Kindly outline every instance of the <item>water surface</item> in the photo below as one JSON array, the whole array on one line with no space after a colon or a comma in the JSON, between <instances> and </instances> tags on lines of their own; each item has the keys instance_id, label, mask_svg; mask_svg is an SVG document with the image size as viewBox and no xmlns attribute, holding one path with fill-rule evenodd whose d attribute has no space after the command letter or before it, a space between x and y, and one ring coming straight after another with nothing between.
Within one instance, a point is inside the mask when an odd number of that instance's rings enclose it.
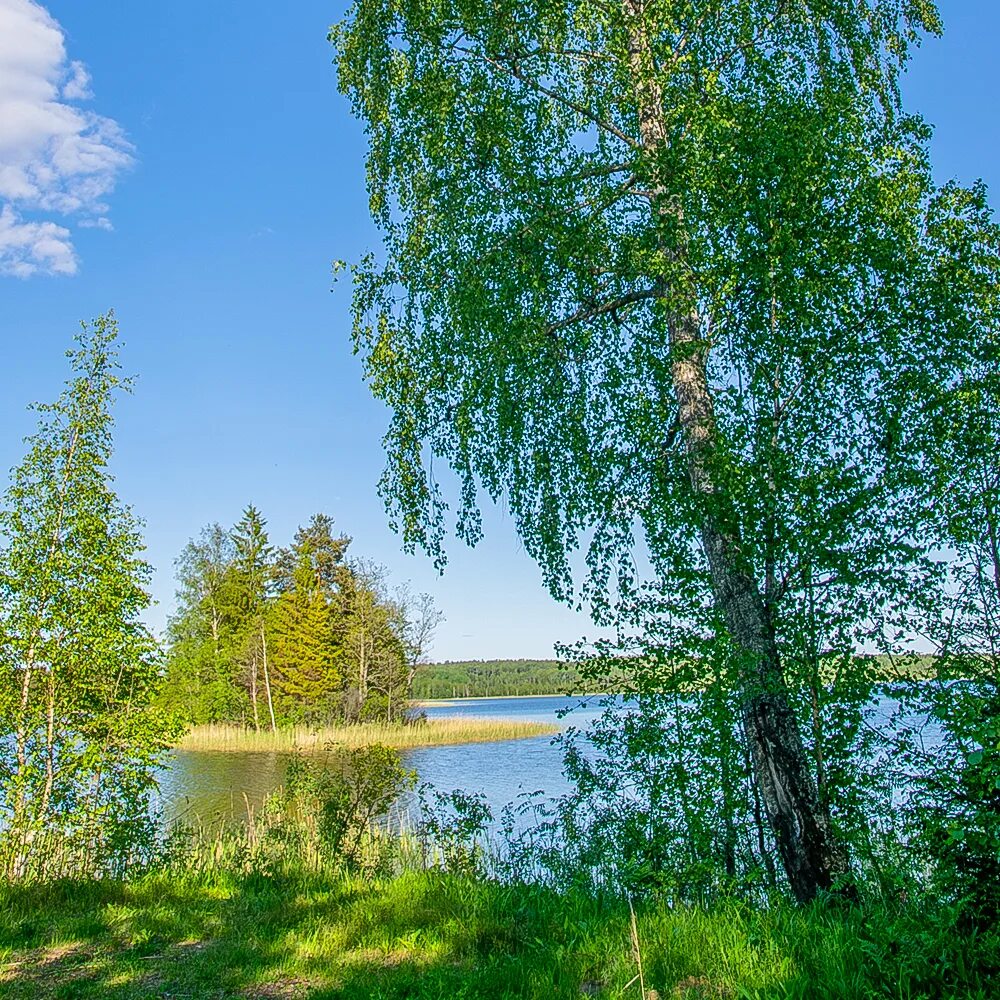
<instances>
[{"instance_id":1,"label":"water surface","mask_svg":"<svg viewBox=\"0 0 1000 1000\"><path fill-rule=\"evenodd\" d=\"M420 748L403 751L405 765L416 770L419 782L428 782L444 794L457 789L482 793L496 818L504 806L526 793L539 792L553 798L571 790L562 772L562 754L552 735L525 739ZM185 818L210 823L226 817L246 817L248 808L258 810L265 796L283 784L291 754L287 752L223 752L178 750L159 781L167 819ZM430 718L458 717L551 723L563 730L570 726L585 730L603 711L600 696L585 700L574 697L546 697L467 699L432 702L421 709ZM876 713L885 720L897 707L896 702L883 698Z\"/></svg>"},{"instance_id":2,"label":"water surface","mask_svg":"<svg viewBox=\"0 0 1000 1000\"><path fill-rule=\"evenodd\" d=\"M521 793L539 791L553 797L570 789L562 773L562 756L551 735L523 739L411 749L403 752L405 765L416 770L419 782L429 782L444 793L457 789L483 793L495 815ZM168 820L180 818L210 822L229 816L245 817L248 806L256 811L267 794L282 785L291 755L285 752L226 752L177 750L159 782ZM584 704L580 698L554 697L475 699L434 702L421 709L430 718L455 718L499 719L556 724L562 729L572 725L583 729L603 711L597 697ZM561 711L574 709L567 717L560 718Z\"/></svg>"}]
</instances>

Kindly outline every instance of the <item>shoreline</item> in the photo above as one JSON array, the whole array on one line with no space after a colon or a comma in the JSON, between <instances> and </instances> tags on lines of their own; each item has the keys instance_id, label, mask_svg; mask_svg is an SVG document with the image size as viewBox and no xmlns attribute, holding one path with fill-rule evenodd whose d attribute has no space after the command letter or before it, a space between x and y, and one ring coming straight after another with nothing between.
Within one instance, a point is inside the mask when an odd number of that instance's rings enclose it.
<instances>
[{"instance_id":1,"label":"shoreline","mask_svg":"<svg viewBox=\"0 0 1000 1000\"><path fill-rule=\"evenodd\" d=\"M591 692L580 694L551 693L547 694L497 695L469 696L459 696L450 698L416 699L411 701L411 706L415 708L434 707L445 707L454 703L503 700L523 700L553 698L590 698L607 696L610 692Z\"/></svg>"}]
</instances>

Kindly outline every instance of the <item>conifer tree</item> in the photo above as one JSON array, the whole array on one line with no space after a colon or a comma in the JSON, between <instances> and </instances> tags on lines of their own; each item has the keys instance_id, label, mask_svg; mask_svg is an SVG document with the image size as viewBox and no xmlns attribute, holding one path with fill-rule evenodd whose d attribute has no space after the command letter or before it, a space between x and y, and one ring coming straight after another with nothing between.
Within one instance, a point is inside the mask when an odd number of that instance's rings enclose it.
<instances>
[{"instance_id":1,"label":"conifer tree","mask_svg":"<svg viewBox=\"0 0 1000 1000\"><path fill-rule=\"evenodd\" d=\"M313 548L308 538L300 538L295 548L299 560L291 587L277 597L268 616L268 632L271 637L271 659L275 686L280 698L281 714L285 717L310 721L329 719L334 707L335 697L341 686L332 607L321 577L317 574Z\"/></svg>"},{"instance_id":2,"label":"conifer tree","mask_svg":"<svg viewBox=\"0 0 1000 1000\"><path fill-rule=\"evenodd\" d=\"M238 589L238 601L243 615L242 628L245 673L255 728L260 729L260 712L258 706L262 687L270 725L273 732L277 728L269 666L269 655L265 623L267 602L271 592L274 578L273 549L269 542L265 520L255 505L249 504L233 529L232 536L235 553L234 565Z\"/></svg>"}]
</instances>

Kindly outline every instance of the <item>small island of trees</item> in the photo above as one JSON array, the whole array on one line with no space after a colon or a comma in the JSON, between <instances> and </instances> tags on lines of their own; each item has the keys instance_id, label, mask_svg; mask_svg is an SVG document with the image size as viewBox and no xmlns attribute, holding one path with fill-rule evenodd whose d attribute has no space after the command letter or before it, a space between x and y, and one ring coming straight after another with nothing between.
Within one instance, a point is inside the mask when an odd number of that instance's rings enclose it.
<instances>
[{"instance_id":1,"label":"small island of trees","mask_svg":"<svg viewBox=\"0 0 1000 1000\"><path fill-rule=\"evenodd\" d=\"M333 518L320 512L299 529L288 547L272 545L263 515L251 504L231 530L213 523L187 545L178 560L178 609L169 622L167 664L162 703L191 724L228 723L258 730L298 724L321 725L375 721L396 722L406 715L413 677L440 617L428 595L413 596L405 586L389 593L384 569L366 561L346 559L350 538L335 532Z\"/></svg>"}]
</instances>

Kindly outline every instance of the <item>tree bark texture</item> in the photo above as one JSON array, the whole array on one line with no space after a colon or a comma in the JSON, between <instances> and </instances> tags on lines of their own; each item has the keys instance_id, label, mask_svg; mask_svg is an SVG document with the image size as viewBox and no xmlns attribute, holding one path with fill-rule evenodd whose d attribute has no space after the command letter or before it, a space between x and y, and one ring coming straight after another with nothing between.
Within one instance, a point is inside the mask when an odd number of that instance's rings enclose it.
<instances>
[{"instance_id":1,"label":"tree bark texture","mask_svg":"<svg viewBox=\"0 0 1000 1000\"><path fill-rule=\"evenodd\" d=\"M740 537L734 521L719 514L726 498L718 494L711 467L711 456L718 443L712 395L707 376L707 344L703 337L694 292L687 296L690 306L678 308L677 289L662 288L671 352L671 379L687 456L688 472L694 493L705 501L700 532L709 567L713 596L738 655L742 722L750 750L755 780L792 892L799 901L808 901L832 885L837 862L829 821L820 804L799 730L784 681L780 658L767 605L742 556ZM641 145L651 160L670 142L663 113L663 93L657 80L645 25L645 0L622 0L628 34L630 66L638 104ZM654 181L650 197L655 222L682 229L681 213L661 176ZM683 250L669 249L675 264L682 259Z\"/></svg>"}]
</instances>

